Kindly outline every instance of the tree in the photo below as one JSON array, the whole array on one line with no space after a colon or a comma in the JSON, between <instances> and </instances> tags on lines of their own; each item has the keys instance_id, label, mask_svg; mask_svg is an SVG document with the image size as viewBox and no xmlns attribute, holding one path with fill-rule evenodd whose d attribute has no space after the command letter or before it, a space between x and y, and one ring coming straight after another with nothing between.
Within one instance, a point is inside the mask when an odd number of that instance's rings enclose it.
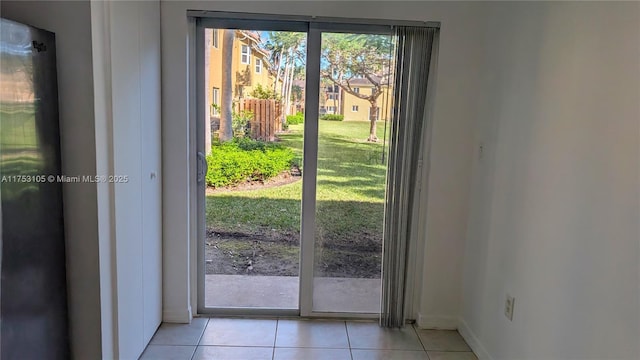
<instances>
[{"instance_id":1,"label":"tree","mask_svg":"<svg viewBox=\"0 0 640 360\"><path fill-rule=\"evenodd\" d=\"M205 106L205 154L208 155L211 153L211 112L212 106ZM207 71L205 71L205 83L206 95L205 97L206 101L211 101L208 99L212 99L212 95L211 76L210 71L208 71L210 63L211 59L211 52L208 50L205 53L205 68ZM205 49L206 49L211 49L213 38L213 29L205 29Z\"/></svg>"},{"instance_id":2,"label":"tree","mask_svg":"<svg viewBox=\"0 0 640 360\"><path fill-rule=\"evenodd\" d=\"M305 34L292 32L270 32L264 47L271 52L271 57L270 62L275 68L270 70L275 73L274 90L280 92L280 95L284 102L283 121L289 113L291 105L291 94L296 71L304 62L306 56L304 47L305 41ZM277 83L281 81L280 87Z\"/></svg>"},{"instance_id":3,"label":"tree","mask_svg":"<svg viewBox=\"0 0 640 360\"><path fill-rule=\"evenodd\" d=\"M378 112L377 100L382 92L390 73L389 69L392 55L391 51L393 46L391 37L383 35L353 34L342 34L332 33L323 35L322 59L321 64L321 76L351 95L368 101L370 105L370 133L367 141L377 141L376 130L376 124ZM356 79L365 79L373 86L371 94L367 94L354 91L352 83Z\"/></svg>"},{"instance_id":4,"label":"tree","mask_svg":"<svg viewBox=\"0 0 640 360\"><path fill-rule=\"evenodd\" d=\"M278 93L270 88L264 87L260 84L257 84L249 94L250 97L257 99L267 99L280 100L280 97Z\"/></svg>"},{"instance_id":5,"label":"tree","mask_svg":"<svg viewBox=\"0 0 640 360\"><path fill-rule=\"evenodd\" d=\"M301 104L303 101L303 91L301 86L297 85L293 85L291 91L291 97L297 112L300 107L301 109Z\"/></svg>"},{"instance_id":6,"label":"tree","mask_svg":"<svg viewBox=\"0 0 640 360\"><path fill-rule=\"evenodd\" d=\"M233 107L232 67L233 51L233 44L235 36L235 30L224 29L223 32L221 72L222 73L221 94L220 122L219 137L220 141L227 141L233 139L232 113Z\"/></svg>"}]
</instances>

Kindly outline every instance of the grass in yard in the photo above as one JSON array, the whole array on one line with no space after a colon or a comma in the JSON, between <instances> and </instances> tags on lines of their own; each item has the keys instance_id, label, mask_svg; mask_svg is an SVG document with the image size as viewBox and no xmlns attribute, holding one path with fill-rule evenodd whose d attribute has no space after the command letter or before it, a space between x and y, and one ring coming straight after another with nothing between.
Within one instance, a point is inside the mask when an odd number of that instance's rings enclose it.
<instances>
[{"instance_id":1,"label":"grass in yard","mask_svg":"<svg viewBox=\"0 0 640 360\"><path fill-rule=\"evenodd\" d=\"M369 126L369 122L348 122L320 121L320 129L317 187L318 217L326 223L332 232L342 233L349 228L359 228L373 232L381 231L381 221L373 221L372 216L377 215L381 220L381 215L378 207L383 205L386 168L382 161L383 144L366 142ZM300 224L300 203L302 181L267 189L219 193L207 196L207 225L219 229L239 231L253 231L263 227L272 229L298 231ZM302 164L302 125L290 125L291 133L280 135L281 143L295 150L297 164Z\"/></svg>"},{"instance_id":2,"label":"grass in yard","mask_svg":"<svg viewBox=\"0 0 640 360\"><path fill-rule=\"evenodd\" d=\"M373 143L366 141L369 130L369 122L353 122L319 121L318 173L317 180L316 230L318 261L317 268L330 272L337 271L346 262L358 263L367 262L373 267L379 266L379 253L381 248L386 171L386 165L382 163L383 142ZM217 232L239 232L251 234L280 233L295 237L299 234L302 185L302 180L290 184L257 190L222 192L207 196L206 209L207 227ZM302 167L303 124L290 126L290 132L279 136L282 144L294 149L297 163ZM378 122L378 138L383 139L384 122ZM356 276L358 271L346 271ZM367 272L376 271L368 268Z\"/></svg>"}]
</instances>

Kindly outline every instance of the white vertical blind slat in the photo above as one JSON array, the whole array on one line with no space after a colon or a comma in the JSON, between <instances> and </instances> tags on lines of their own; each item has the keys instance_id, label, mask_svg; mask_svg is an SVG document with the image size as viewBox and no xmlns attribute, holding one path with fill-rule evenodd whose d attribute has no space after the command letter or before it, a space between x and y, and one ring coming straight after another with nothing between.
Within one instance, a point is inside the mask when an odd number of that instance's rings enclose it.
<instances>
[{"instance_id":1,"label":"white vertical blind slat","mask_svg":"<svg viewBox=\"0 0 640 360\"><path fill-rule=\"evenodd\" d=\"M424 128L429 120L427 113L427 92L433 41L437 29L399 26L395 31L398 41L394 96L395 107L393 113L388 166L382 265L382 295L380 325L384 327L402 327L405 323L405 298L407 294L407 263L410 241L416 241L413 222L417 221L414 206L417 197L416 188L420 155L420 151L429 151L422 148Z\"/></svg>"}]
</instances>

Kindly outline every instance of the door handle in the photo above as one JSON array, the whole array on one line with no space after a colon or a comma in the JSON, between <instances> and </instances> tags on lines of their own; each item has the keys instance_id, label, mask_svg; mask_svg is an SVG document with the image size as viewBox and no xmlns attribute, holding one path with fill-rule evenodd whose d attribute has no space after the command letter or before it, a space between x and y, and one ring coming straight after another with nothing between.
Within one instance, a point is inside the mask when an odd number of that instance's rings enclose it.
<instances>
[{"instance_id":1,"label":"door handle","mask_svg":"<svg viewBox=\"0 0 640 360\"><path fill-rule=\"evenodd\" d=\"M207 171L208 166L206 161L206 157L203 152L198 152L197 155L197 183L199 184L204 182Z\"/></svg>"}]
</instances>

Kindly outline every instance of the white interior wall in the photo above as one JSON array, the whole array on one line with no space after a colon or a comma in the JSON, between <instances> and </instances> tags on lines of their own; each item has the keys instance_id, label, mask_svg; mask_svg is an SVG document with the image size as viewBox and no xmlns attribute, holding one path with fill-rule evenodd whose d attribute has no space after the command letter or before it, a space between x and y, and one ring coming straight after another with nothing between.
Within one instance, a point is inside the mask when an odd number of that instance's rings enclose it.
<instances>
[{"instance_id":1,"label":"white interior wall","mask_svg":"<svg viewBox=\"0 0 640 360\"><path fill-rule=\"evenodd\" d=\"M134 359L139 356L161 321L162 277L161 252L160 76L160 9L158 1L133 2L45 1L2 1L2 16L48 30L56 33L58 82L63 174L71 175L127 175L129 182L116 184L96 184L84 183L64 184L64 201L71 346L73 359Z\"/></svg>"},{"instance_id":2,"label":"white interior wall","mask_svg":"<svg viewBox=\"0 0 640 360\"><path fill-rule=\"evenodd\" d=\"M166 205L163 209L164 221L164 298L164 321L188 322L196 301L195 228L189 222L189 215L195 208L189 201L189 172L194 172L194 151L190 151L189 136L193 136L193 129L188 122L187 35L187 10L209 10L338 17L441 21L440 50L429 190L427 223L428 227L424 259L424 270L420 272L422 298L414 315L424 327L456 327L460 300L463 245L467 212L474 121L478 98L480 74L479 67L481 56L484 25L482 4L470 2L379 2L374 3L344 2L330 6L325 2L312 1L284 2L261 1L257 2L161 1L163 91L162 95L163 135L163 196Z\"/></svg>"},{"instance_id":3,"label":"white interior wall","mask_svg":"<svg viewBox=\"0 0 640 360\"><path fill-rule=\"evenodd\" d=\"M640 332L639 218L640 8L638 3L503 3L490 5L482 95L483 101L478 113L475 142L485 146L484 159L474 158L471 203L466 248L461 330L482 359L540 360L589 359L638 359ZM507 320L503 313L506 292L515 297L514 321Z\"/></svg>"},{"instance_id":4,"label":"white interior wall","mask_svg":"<svg viewBox=\"0 0 640 360\"><path fill-rule=\"evenodd\" d=\"M56 36L59 113L61 137L62 172L68 175L94 175L96 171L96 152L94 120L94 105L90 1L1 1L0 6L1 16L53 32ZM96 185L87 183L64 183L63 188L66 246L70 335L72 356L77 359L98 359L101 354L101 333L98 240L98 225Z\"/></svg>"},{"instance_id":5,"label":"white interior wall","mask_svg":"<svg viewBox=\"0 0 640 360\"><path fill-rule=\"evenodd\" d=\"M108 11L108 3L104 2L100 3L94 1L91 5L92 44L94 87L95 130L96 152L96 174L104 175L113 173L113 137L111 85L109 34L105 30L109 27L110 20L106 15ZM113 285L115 277L115 235L112 210L113 204L113 185L109 183L97 183L98 223L100 266L100 286L102 358L107 359L115 358L117 342L117 312L115 295L117 291Z\"/></svg>"}]
</instances>

